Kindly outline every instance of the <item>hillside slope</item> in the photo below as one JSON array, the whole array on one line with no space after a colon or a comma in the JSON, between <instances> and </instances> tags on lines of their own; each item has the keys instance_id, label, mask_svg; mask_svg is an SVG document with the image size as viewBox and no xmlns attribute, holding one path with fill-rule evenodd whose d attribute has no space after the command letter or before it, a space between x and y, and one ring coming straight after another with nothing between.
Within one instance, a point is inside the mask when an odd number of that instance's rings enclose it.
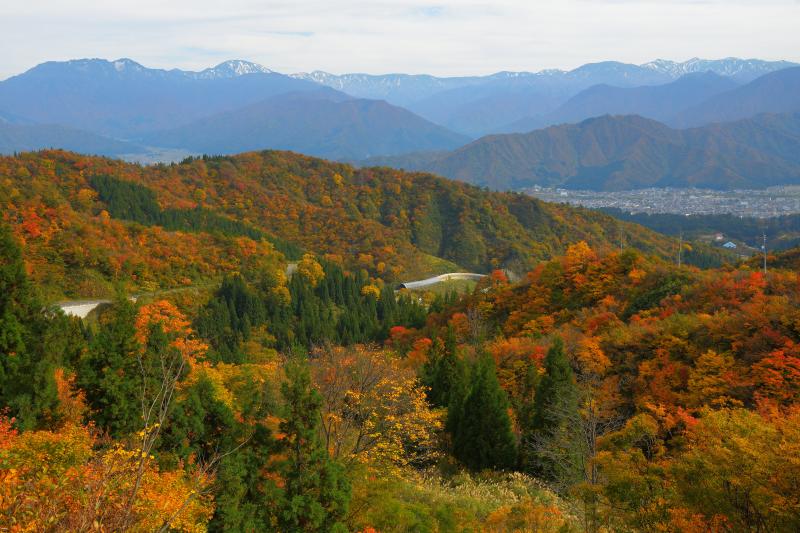
<instances>
[{"instance_id":1,"label":"hillside slope","mask_svg":"<svg viewBox=\"0 0 800 533\"><path fill-rule=\"evenodd\" d=\"M284 152L245 153L235 156L188 160L182 164L147 167L58 151L51 151L0 158L0 195L4 216L24 243L32 275L54 293L65 292L75 297L108 293L108 281L116 280L136 286L166 287L195 282L235 268L240 261L255 261L265 254L255 243L267 237L288 253L301 248L391 280L415 279L456 269L482 272L505 266L521 273L540 260L562 252L569 243L585 240L599 249L616 247L621 243L666 257L674 250L674 240L593 211L548 204L523 195L491 192L426 174L410 174L389 169L362 169Z\"/></svg>"}]
</instances>

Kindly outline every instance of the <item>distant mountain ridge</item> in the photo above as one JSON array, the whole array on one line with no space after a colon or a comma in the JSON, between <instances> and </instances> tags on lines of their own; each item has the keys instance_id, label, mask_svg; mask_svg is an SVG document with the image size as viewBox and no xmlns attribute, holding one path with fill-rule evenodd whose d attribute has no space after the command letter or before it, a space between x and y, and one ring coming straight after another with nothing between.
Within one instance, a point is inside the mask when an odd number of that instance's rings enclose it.
<instances>
[{"instance_id":1,"label":"distant mountain ridge","mask_svg":"<svg viewBox=\"0 0 800 533\"><path fill-rule=\"evenodd\" d=\"M800 110L800 67L793 67L767 74L747 84L733 90L720 93L697 105L690 107L672 121L679 126L694 126L716 122L725 122L743 119L759 113L786 113Z\"/></svg>"},{"instance_id":2,"label":"distant mountain ridge","mask_svg":"<svg viewBox=\"0 0 800 533\"><path fill-rule=\"evenodd\" d=\"M608 114L613 115L633 114L671 124L679 114L694 106L701 104L715 96L740 86L732 79L709 71L687 74L672 82L660 85L649 85L633 87L617 87L605 84L595 85L578 93L552 112L518 121L504 128L504 132L526 132L556 124L575 123L591 118Z\"/></svg>"},{"instance_id":3,"label":"distant mountain ridge","mask_svg":"<svg viewBox=\"0 0 800 533\"><path fill-rule=\"evenodd\" d=\"M709 72L728 77L738 83L747 83L764 74L798 65L790 62L731 58L712 60L694 58L683 62L657 60L640 65L611 61L587 64L571 70L548 69L537 72L500 72L484 76L438 77L427 75L389 74L384 75L354 74L336 75L320 71L292 74L295 78L316 82L358 97L384 99L391 103L403 106L431 121L458 132L475 137L491 133L530 130L509 129L509 125L551 112L579 92L601 83L617 87L632 87L670 83L688 74Z\"/></svg>"},{"instance_id":4,"label":"distant mountain ridge","mask_svg":"<svg viewBox=\"0 0 800 533\"><path fill-rule=\"evenodd\" d=\"M682 62L677 62L660 59L640 65L642 67L669 74L675 79L693 73L712 72L717 75L729 77L739 82L748 82L768 73L799 65L795 63L786 61L767 61L755 59L743 59L730 57L717 60L711 60L695 58Z\"/></svg>"},{"instance_id":5,"label":"distant mountain ridge","mask_svg":"<svg viewBox=\"0 0 800 533\"><path fill-rule=\"evenodd\" d=\"M145 75L153 77L182 77L192 79L210 79L231 78L251 74L270 74L275 72L259 64L244 60L227 60L215 66L198 71L192 71L177 69L162 69L146 67L129 58L121 58L113 61L99 58L85 58L63 61L51 61L42 63L27 71L57 69L63 68L90 71L96 74L102 71L114 71L118 73L132 73Z\"/></svg>"},{"instance_id":6,"label":"distant mountain ridge","mask_svg":"<svg viewBox=\"0 0 800 533\"><path fill-rule=\"evenodd\" d=\"M0 82L0 108L40 124L58 124L120 139L133 139L143 132L187 124L199 118L259 101L270 96L293 91L316 90L320 85L278 74L253 63L230 61L200 72L147 68L129 59L110 61L99 59L82 59L72 61L43 63L21 74Z\"/></svg>"},{"instance_id":7,"label":"distant mountain ridge","mask_svg":"<svg viewBox=\"0 0 800 533\"><path fill-rule=\"evenodd\" d=\"M261 149L266 146L275 149L291 150L314 156L346 160L359 159L379 154L396 154L410 151L451 149L462 145L470 139L425 120L404 109L383 101L352 98L332 89L325 88L315 91L283 94L245 107L204 118L179 128L153 133L143 138L148 145L184 148L198 152L212 154L228 154Z\"/></svg>"},{"instance_id":8,"label":"distant mountain ridge","mask_svg":"<svg viewBox=\"0 0 800 533\"><path fill-rule=\"evenodd\" d=\"M406 105L423 98L444 90L480 82L481 77L465 77L441 78L429 75L394 74L382 75L375 75L360 73L337 75L321 71L314 71L309 73L294 73L291 77L320 84L346 93L355 97L379 99L383 99L398 105ZM398 90L402 91L399 95Z\"/></svg>"},{"instance_id":9,"label":"distant mountain ridge","mask_svg":"<svg viewBox=\"0 0 800 533\"><path fill-rule=\"evenodd\" d=\"M53 139L63 139L65 149L112 155L142 152L108 147L98 151L101 140L72 132L78 130L98 136L160 148L165 147L216 154L265 149L286 149L330 158L351 159L421 150L451 149L470 141L468 137L449 131L406 110L378 100L358 99L314 82L289 77L252 62L232 60L198 72L147 68L132 60L81 59L71 61L45 63L0 83L0 110L13 110L14 121L25 120L40 127L8 134L3 149L8 152L53 147ZM47 132L45 125L60 125L61 130ZM82 148L79 139L87 141Z\"/></svg>"},{"instance_id":10,"label":"distant mountain ridge","mask_svg":"<svg viewBox=\"0 0 800 533\"><path fill-rule=\"evenodd\" d=\"M675 130L655 121L636 116L606 116L589 119L579 124L566 124L528 133L487 136L451 152L415 154L393 158L376 158L363 163L391 166L408 170L422 170L494 189L518 189L535 185L581 189L620 190L654 187L695 187L719 189L742 188L760 188L782 184L800 184L800 113L779 115L761 115L752 119L685 130Z\"/></svg>"},{"instance_id":11,"label":"distant mountain ridge","mask_svg":"<svg viewBox=\"0 0 800 533\"><path fill-rule=\"evenodd\" d=\"M551 69L515 72L504 71L482 76L440 77L424 74L369 74L359 73L333 74L319 70L308 73L293 73L292 77L315 82L357 96L372 98L384 98L402 105L409 103L409 94L426 92L421 87L434 88L438 91L471 85L512 79L529 81L584 78L602 73L605 78L621 74L621 79L639 76L656 83L672 81L688 74L709 71L719 75L733 78L740 82L748 82L766 73L798 65L787 61L768 61L756 59L741 59L731 57L717 60L695 58L682 62L659 59L639 65L628 64L612 61L587 64L571 70ZM604 83L598 80L591 84Z\"/></svg>"}]
</instances>

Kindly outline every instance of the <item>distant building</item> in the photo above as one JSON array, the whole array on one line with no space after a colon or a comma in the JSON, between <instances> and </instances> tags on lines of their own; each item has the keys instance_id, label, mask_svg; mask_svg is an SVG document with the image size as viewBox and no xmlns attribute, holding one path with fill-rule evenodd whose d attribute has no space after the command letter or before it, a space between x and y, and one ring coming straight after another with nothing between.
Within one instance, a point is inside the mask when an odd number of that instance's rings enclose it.
<instances>
[{"instance_id":1,"label":"distant building","mask_svg":"<svg viewBox=\"0 0 800 533\"><path fill-rule=\"evenodd\" d=\"M734 243L730 241L728 241L722 246L728 249L736 249L737 247L738 246Z\"/></svg>"},{"instance_id":2,"label":"distant building","mask_svg":"<svg viewBox=\"0 0 800 533\"><path fill-rule=\"evenodd\" d=\"M716 233L714 237L714 240L717 241L721 241L724 239L724 235L721 233Z\"/></svg>"}]
</instances>

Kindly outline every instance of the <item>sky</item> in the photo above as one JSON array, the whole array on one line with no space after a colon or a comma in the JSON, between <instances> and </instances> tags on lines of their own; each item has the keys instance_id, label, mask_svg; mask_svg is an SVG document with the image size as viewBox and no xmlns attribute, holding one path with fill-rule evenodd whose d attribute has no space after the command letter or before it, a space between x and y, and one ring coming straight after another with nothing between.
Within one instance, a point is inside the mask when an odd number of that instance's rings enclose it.
<instances>
[{"instance_id":1,"label":"sky","mask_svg":"<svg viewBox=\"0 0 800 533\"><path fill-rule=\"evenodd\" d=\"M713 59L732 56L800 61L800 0L497 0L487 1L369 0L1 0L0 11L0 80L45 61L92 57L111 59L128 57L149 67L199 70L229 59L247 59L284 73L315 71L384 73L399 72L445 75L476 75L503 71L536 71L548 68L570 69L586 63L609 59L640 64L657 58L684 60L694 57Z\"/></svg>"}]
</instances>

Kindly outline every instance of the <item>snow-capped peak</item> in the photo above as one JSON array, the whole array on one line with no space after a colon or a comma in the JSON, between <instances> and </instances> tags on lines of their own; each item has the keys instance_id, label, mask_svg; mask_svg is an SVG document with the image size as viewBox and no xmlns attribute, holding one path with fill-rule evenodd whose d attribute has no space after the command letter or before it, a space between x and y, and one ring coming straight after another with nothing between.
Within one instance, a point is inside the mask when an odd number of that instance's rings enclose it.
<instances>
[{"instance_id":1,"label":"snow-capped peak","mask_svg":"<svg viewBox=\"0 0 800 533\"><path fill-rule=\"evenodd\" d=\"M120 58L112 63L114 69L118 72L122 72L128 70L133 70L140 71L144 69L144 67L138 63L128 58Z\"/></svg>"},{"instance_id":2,"label":"snow-capped peak","mask_svg":"<svg viewBox=\"0 0 800 533\"><path fill-rule=\"evenodd\" d=\"M677 62L659 59L640 65L644 68L668 75L673 78L678 78L687 74L710 71L719 75L737 78L751 79L770 72L791 66L793 64L783 61L768 61L753 59L744 59L729 57L724 59L712 60L693 58L683 62Z\"/></svg>"},{"instance_id":3,"label":"snow-capped peak","mask_svg":"<svg viewBox=\"0 0 800 533\"><path fill-rule=\"evenodd\" d=\"M210 79L231 78L250 74L263 73L273 73L273 71L259 64L242 60L228 60L214 67L206 69L196 74L196 77L200 79Z\"/></svg>"}]
</instances>

